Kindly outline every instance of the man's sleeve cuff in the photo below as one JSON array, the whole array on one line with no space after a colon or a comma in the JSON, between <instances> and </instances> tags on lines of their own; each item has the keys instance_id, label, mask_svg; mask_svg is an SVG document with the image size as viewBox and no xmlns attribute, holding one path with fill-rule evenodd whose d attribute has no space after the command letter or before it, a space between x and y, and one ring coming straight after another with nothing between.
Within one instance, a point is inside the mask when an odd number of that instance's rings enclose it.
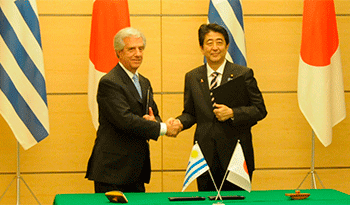
<instances>
[{"instance_id":1,"label":"man's sleeve cuff","mask_svg":"<svg viewBox=\"0 0 350 205\"><path fill-rule=\"evenodd\" d=\"M161 122L160 125L160 136L164 136L166 134L167 130L167 128L166 123Z\"/></svg>"}]
</instances>

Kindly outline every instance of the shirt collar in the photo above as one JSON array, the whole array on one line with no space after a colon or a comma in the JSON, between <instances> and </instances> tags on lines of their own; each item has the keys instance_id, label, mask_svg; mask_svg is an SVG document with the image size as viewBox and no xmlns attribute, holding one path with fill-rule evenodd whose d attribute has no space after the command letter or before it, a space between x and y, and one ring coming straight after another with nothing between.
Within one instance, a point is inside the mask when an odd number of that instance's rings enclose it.
<instances>
[{"instance_id":1,"label":"shirt collar","mask_svg":"<svg viewBox=\"0 0 350 205\"><path fill-rule=\"evenodd\" d=\"M215 71L210 67L208 63L206 63L207 69L207 76L209 77L213 72L217 72L221 74L222 75L227 61L225 58L225 60L219 68Z\"/></svg>"},{"instance_id":2,"label":"shirt collar","mask_svg":"<svg viewBox=\"0 0 350 205\"><path fill-rule=\"evenodd\" d=\"M139 76L138 71L135 72L135 74L130 71L124 67L124 66L120 61L119 63L122 68L127 74L130 78L132 80L133 80L133 76L136 75L137 75L138 78Z\"/></svg>"}]
</instances>

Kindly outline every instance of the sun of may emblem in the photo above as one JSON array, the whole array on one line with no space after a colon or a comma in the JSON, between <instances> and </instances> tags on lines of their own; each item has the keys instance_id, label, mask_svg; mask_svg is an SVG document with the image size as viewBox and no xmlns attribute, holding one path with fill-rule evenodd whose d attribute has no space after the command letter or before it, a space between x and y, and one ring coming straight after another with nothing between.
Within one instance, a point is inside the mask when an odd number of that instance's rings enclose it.
<instances>
[{"instance_id":1,"label":"sun of may emblem","mask_svg":"<svg viewBox=\"0 0 350 205\"><path fill-rule=\"evenodd\" d=\"M193 150L191 154L191 157L195 159L196 158L198 157L198 151L197 150Z\"/></svg>"}]
</instances>

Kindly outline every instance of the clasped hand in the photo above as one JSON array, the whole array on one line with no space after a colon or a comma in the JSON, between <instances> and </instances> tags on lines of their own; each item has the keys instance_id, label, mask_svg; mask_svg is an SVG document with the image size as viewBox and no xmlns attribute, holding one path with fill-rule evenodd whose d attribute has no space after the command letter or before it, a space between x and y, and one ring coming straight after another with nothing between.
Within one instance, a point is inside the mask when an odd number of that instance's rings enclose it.
<instances>
[{"instance_id":1,"label":"clasped hand","mask_svg":"<svg viewBox=\"0 0 350 205\"><path fill-rule=\"evenodd\" d=\"M222 122L235 116L234 115L234 114L232 109L223 104L218 104L214 103L213 107L215 107L215 109L213 111L218 120Z\"/></svg>"},{"instance_id":2,"label":"clasped hand","mask_svg":"<svg viewBox=\"0 0 350 205\"><path fill-rule=\"evenodd\" d=\"M166 122L167 130L166 135L170 137L176 137L181 130L182 130L183 126L179 119L169 118ZM143 116L144 119L151 121L157 122L157 121L154 115L152 108L150 106L149 110L149 114Z\"/></svg>"},{"instance_id":3,"label":"clasped hand","mask_svg":"<svg viewBox=\"0 0 350 205\"><path fill-rule=\"evenodd\" d=\"M147 120L157 122L157 121L154 115L153 111L151 107L149 107L149 114L144 115L143 118Z\"/></svg>"},{"instance_id":4,"label":"clasped hand","mask_svg":"<svg viewBox=\"0 0 350 205\"><path fill-rule=\"evenodd\" d=\"M166 121L167 129L166 135L169 137L176 137L183 128L183 126L180 120L172 118L170 118Z\"/></svg>"}]
</instances>

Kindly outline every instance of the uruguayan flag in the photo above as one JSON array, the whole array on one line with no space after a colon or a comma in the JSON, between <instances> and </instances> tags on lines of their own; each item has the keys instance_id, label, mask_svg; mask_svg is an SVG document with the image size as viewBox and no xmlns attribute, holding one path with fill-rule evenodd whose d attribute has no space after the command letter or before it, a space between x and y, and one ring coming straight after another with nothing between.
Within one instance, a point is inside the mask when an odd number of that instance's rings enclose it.
<instances>
[{"instance_id":1,"label":"uruguayan flag","mask_svg":"<svg viewBox=\"0 0 350 205\"><path fill-rule=\"evenodd\" d=\"M224 27L228 31L230 44L228 50L226 57L226 59L233 63L245 66L247 65L246 60L246 53L245 40L243 19L242 8L240 0L210 0L209 10L208 15L208 23L215 23Z\"/></svg>"},{"instance_id":2,"label":"uruguayan flag","mask_svg":"<svg viewBox=\"0 0 350 205\"><path fill-rule=\"evenodd\" d=\"M43 56L40 32L37 9L35 0L0 0L0 97L0 112L9 125L18 141L22 145L24 149L28 149L48 136L49 132L49 124L44 69Z\"/></svg>"},{"instance_id":3,"label":"uruguayan flag","mask_svg":"<svg viewBox=\"0 0 350 205\"><path fill-rule=\"evenodd\" d=\"M183 185L182 192L187 188L190 183L202 174L208 170L209 170L209 167L202 153L198 144L196 143L193 147L191 153L189 161L187 168Z\"/></svg>"}]
</instances>

